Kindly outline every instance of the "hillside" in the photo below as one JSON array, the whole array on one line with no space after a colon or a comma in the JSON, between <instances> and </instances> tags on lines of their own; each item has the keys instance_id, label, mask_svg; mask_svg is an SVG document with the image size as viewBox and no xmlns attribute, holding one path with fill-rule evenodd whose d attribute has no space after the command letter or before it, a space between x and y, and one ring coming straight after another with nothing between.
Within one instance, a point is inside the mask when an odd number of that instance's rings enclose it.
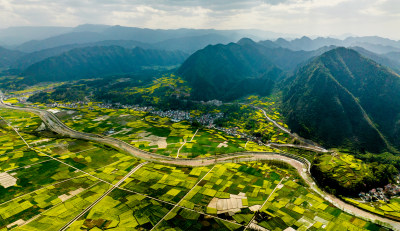
<instances>
[{"instance_id":1,"label":"hillside","mask_svg":"<svg viewBox=\"0 0 400 231\"><path fill-rule=\"evenodd\" d=\"M314 51L310 52L302 51L293 51L283 48L272 48L264 43L256 43L250 39L245 38L236 43L232 43L225 45L220 45L209 46L196 52L187 59L178 70L178 75L180 75L193 87L192 97L197 100L210 100L214 99L227 100L231 100L239 98L247 94L253 93L263 95L269 94L278 79L283 76L284 71L292 71L300 64L314 56L323 53L322 51Z\"/></svg>"},{"instance_id":2,"label":"hillside","mask_svg":"<svg viewBox=\"0 0 400 231\"><path fill-rule=\"evenodd\" d=\"M392 146L400 148L400 142L397 138L400 134L399 120L400 112L400 77L392 71L362 56L354 50L343 48L338 48L327 52L317 58L297 72L284 97L284 111L287 115L287 121L292 130L303 136L317 141L328 147L343 147L361 151L381 152L388 149L393 151Z\"/></svg>"},{"instance_id":3,"label":"hillside","mask_svg":"<svg viewBox=\"0 0 400 231\"><path fill-rule=\"evenodd\" d=\"M16 60L11 66L11 68L16 69L23 70L35 63L41 61L45 59L53 56L57 56L74 49L79 48L98 46L118 46L129 49L132 49L136 47L140 47L146 49L152 49L151 45L135 41L127 40L106 40L104 41L90 43L74 44L55 47L33 52L25 55Z\"/></svg>"},{"instance_id":4,"label":"hillside","mask_svg":"<svg viewBox=\"0 0 400 231\"><path fill-rule=\"evenodd\" d=\"M30 83L34 82L53 81L59 81L72 80L84 78L95 78L113 74L123 74L136 72L146 68L158 68L161 66L170 66L177 65L183 62L187 55L181 52L176 52L153 50L145 50L141 48L127 49L116 46L109 46L105 47L95 47L77 48L57 56L49 58L29 66L22 74L27 77L25 81Z\"/></svg>"},{"instance_id":5,"label":"hillside","mask_svg":"<svg viewBox=\"0 0 400 231\"><path fill-rule=\"evenodd\" d=\"M20 57L24 55L24 53L17 51L6 49L2 47L0 47L0 68L5 68L12 64L12 63Z\"/></svg>"}]
</instances>

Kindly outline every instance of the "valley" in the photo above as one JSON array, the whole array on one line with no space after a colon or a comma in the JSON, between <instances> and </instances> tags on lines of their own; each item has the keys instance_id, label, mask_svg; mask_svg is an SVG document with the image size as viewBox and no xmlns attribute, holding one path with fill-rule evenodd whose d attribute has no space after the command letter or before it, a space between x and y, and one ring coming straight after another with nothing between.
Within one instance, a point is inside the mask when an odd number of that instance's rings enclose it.
<instances>
[{"instance_id":1,"label":"valley","mask_svg":"<svg viewBox=\"0 0 400 231\"><path fill-rule=\"evenodd\" d=\"M114 26L86 25L65 33L0 49L0 231L21 230L260 230L288 231L295 230L400 230L400 132L400 64L398 60L399 41L370 36L339 39L327 37L259 39L253 30L203 30L191 29L161 30Z\"/></svg>"}]
</instances>

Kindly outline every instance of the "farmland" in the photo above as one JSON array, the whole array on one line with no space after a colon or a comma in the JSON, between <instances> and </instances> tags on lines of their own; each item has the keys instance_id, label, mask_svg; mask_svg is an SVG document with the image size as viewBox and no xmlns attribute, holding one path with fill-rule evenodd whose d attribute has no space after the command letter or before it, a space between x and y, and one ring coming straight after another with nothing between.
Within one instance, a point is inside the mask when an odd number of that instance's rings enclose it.
<instances>
[{"instance_id":1,"label":"farmland","mask_svg":"<svg viewBox=\"0 0 400 231\"><path fill-rule=\"evenodd\" d=\"M347 198L343 198L346 199L344 200L360 208L373 213L392 218L396 220L400 220L400 199L397 197L393 198L392 198L387 202L380 200L374 202L370 202L362 201L358 199Z\"/></svg>"},{"instance_id":2,"label":"farmland","mask_svg":"<svg viewBox=\"0 0 400 231\"><path fill-rule=\"evenodd\" d=\"M205 128L198 129L193 127L187 121L173 122L168 118L130 109L104 109L94 105L80 108L60 108L54 110L63 110L57 114L64 122L68 126L78 131L107 135L120 139L133 145L143 150L167 156L182 158L191 158L212 156L220 154L239 152L247 150L256 151L274 151L270 148L261 146L251 142L247 146L245 140L232 136L226 134L218 130Z\"/></svg>"},{"instance_id":3,"label":"farmland","mask_svg":"<svg viewBox=\"0 0 400 231\"><path fill-rule=\"evenodd\" d=\"M36 115L24 112L2 109L0 115L5 119L1 124L3 138L2 146L6 147L3 155L8 157L1 166L9 178L15 180L15 184L1 188L0 214L0 229L5 230L58 230L70 223L69 230L118 230L122 229L147 230L188 230L240 230L258 227L274 230L283 230L290 227L298 230L315 229L341 230L346 229L371 230L381 230L379 226L341 211L312 191L292 167L281 162L267 161L215 164L210 166L196 167L175 166L152 162L146 163L134 157L102 144L57 136L50 131L38 129L42 124ZM211 150L225 147L229 153L229 145L241 150L268 151L268 147L229 136L221 132L208 129L194 129L186 121L173 123L169 119L126 109L98 109L69 113L70 109L63 109L61 116L67 125L82 131L103 134L106 130L101 130L102 123L112 125L106 129L114 129L113 136L133 143L141 142L138 147L163 155L182 158L189 158L222 154ZM164 137L167 144L163 149L158 142L158 150L146 149L152 143L150 136ZM205 153L191 154L196 144L199 149L204 147ZM144 164L134 172L129 172L140 164ZM207 145L210 140L216 144ZM180 145L168 146L174 142ZM119 188L111 186L119 183ZM147 132L144 136L138 134Z\"/></svg>"},{"instance_id":4,"label":"farmland","mask_svg":"<svg viewBox=\"0 0 400 231\"><path fill-rule=\"evenodd\" d=\"M13 139L4 139L2 145L8 147L3 156L10 155L12 161L2 162L2 168L16 167L7 173L17 180L14 186L4 188L1 192L1 227L5 230L52 230L59 229L72 219L70 229L99 229L116 230L120 228L148 230L186 229L231 230L242 230L246 227L260 226L268 229L281 230L289 227L303 229L324 228L328 229L332 227L366 230L380 230L371 223L354 217L339 210L312 192L304 183L292 167L273 161L219 164L205 167L182 167L151 163L145 164L123 181L119 188L112 191L76 220L72 220L84 209L88 207L120 180L142 161L104 145L86 141L54 136L49 133L35 131L41 124L36 115L10 110L1 110L1 116L18 128L21 137L6 123L2 123L2 134ZM207 133L221 144L226 139L242 148L257 149L258 145L250 142L246 144L220 133L210 133L205 129L197 132L184 122L172 123L164 118L152 116L148 118L140 116L139 112L133 112L138 118L124 121L125 125L131 123L140 123L142 127L130 130L132 135L143 130L155 135L166 137L167 143L174 134L183 139L182 134L199 141ZM129 112L119 111L106 112L109 120L113 122L113 116L119 117ZM184 153L190 151L181 148L182 158L191 158ZM31 144L29 149L23 141L26 137ZM87 128L78 123L72 126L83 129ZM150 126L155 119L160 126ZM168 135L161 133L170 128Z\"/></svg>"},{"instance_id":5,"label":"farmland","mask_svg":"<svg viewBox=\"0 0 400 231\"><path fill-rule=\"evenodd\" d=\"M393 166L382 164L377 167L377 163L367 163L348 154L335 151L331 154L326 154L320 155L315 160L311 170L313 175L324 188L325 190L338 195L346 195L357 196L360 192L369 190L375 187L373 185L385 185L389 183L387 176L394 175L397 171ZM394 179L390 180L394 182Z\"/></svg>"}]
</instances>

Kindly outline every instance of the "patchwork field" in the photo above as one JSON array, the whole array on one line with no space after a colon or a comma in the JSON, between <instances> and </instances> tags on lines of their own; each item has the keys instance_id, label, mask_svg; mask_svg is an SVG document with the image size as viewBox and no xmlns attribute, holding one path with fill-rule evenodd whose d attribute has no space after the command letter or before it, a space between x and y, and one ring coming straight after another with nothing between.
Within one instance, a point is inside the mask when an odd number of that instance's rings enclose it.
<instances>
[{"instance_id":1,"label":"patchwork field","mask_svg":"<svg viewBox=\"0 0 400 231\"><path fill-rule=\"evenodd\" d=\"M68 230L234 230L255 229L284 230L289 228L303 230L385 230L367 221L354 217L336 208L318 196L305 185L295 169L281 162L267 161L219 164L203 167L182 167L142 161L105 145L79 140L59 137L47 131L36 131L42 124L36 115L10 110L0 110L0 114L6 121L1 122L1 140L2 150L0 166L0 218L0 230L58 230L69 227ZM69 109L64 109L66 123L78 130L104 133L97 126L87 124L104 123L115 129L114 136L133 143L143 142L138 146L146 150L152 141L154 146L158 146L154 152L166 155L168 150L173 149L168 155L176 157L179 149L179 158L187 158L225 153L211 150L223 149L227 152L234 147L238 150L264 151L269 148L227 136L222 133L205 129L201 130L193 129L186 122L173 123L168 119L141 114L126 109L107 111L103 113L87 110L94 115L87 120L83 112L68 113ZM155 135L164 139L154 139Z\"/></svg>"},{"instance_id":2,"label":"patchwork field","mask_svg":"<svg viewBox=\"0 0 400 231\"><path fill-rule=\"evenodd\" d=\"M373 213L391 218L399 221L400 219L400 198L396 197L395 197L386 202L382 200L380 200L373 202L367 202L350 198L344 198L344 200L360 208Z\"/></svg>"},{"instance_id":3,"label":"patchwork field","mask_svg":"<svg viewBox=\"0 0 400 231\"><path fill-rule=\"evenodd\" d=\"M66 125L76 130L86 132L111 136L125 141L143 150L167 156L182 158L191 158L212 156L220 154L239 152L246 151L279 151L268 147L260 146L252 142L247 146L245 140L236 137L230 136L220 131L205 128L199 129L193 128L187 121L177 122L173 122L168 118L164 118L146 113L129 109L105 109L93 106L75 109L69 108L59 108L57 114Z\"/></svg>"}]
</instances>

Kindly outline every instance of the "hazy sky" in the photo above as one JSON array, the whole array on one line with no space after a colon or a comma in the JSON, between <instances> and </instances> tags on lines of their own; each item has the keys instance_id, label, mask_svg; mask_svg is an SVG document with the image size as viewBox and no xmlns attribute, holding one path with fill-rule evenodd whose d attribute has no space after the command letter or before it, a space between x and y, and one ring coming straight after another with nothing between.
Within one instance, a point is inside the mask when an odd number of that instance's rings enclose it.
<instances>
[{"instance_id":1,"label":"hazy sky","mask_svg":"<svg viewBox=\"0 0 400 231\"><path fill-rule=\"evenodd\" d=\"M376 35L400 39L400 0L246 0L117 0L0 0L0 27L21 26L74 26L85 23L130 26L153 28L205 28L228 29L259 29L285 33L308 35L339 35L347 33L358 35Z\"/></svg>"}]
</instances>

